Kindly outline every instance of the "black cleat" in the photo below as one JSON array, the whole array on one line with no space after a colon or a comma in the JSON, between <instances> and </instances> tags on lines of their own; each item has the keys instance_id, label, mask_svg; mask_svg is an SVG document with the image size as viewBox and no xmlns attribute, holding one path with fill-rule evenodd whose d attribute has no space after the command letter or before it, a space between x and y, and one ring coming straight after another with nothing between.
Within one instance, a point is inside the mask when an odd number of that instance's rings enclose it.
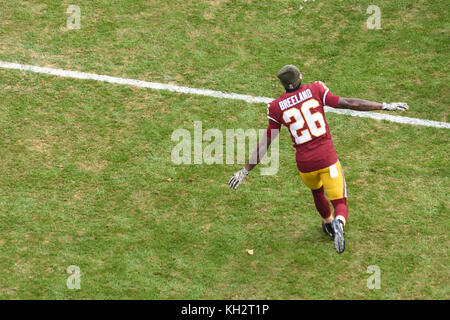
<instances>
[{"instance_id":1,"label":"black cleat","mask_svg":"<svg viewBox=\"0 0 450 320\"><path fill-rule=\"evenodd\" d=\"M333 230L331 226L331 223L327 223L324 221L322 221L322 227L323 231L331 237L333 237Z\"/></svg>"},{"instance_id":2,"label":"black cleat","mask_svg":"<svg viewBox=\"0 0 450 320\"><path fill-rule=\"evenodd\" d=\"M339 221L341 220L335 219L331 222L332 231L333 229L334 244L336 251L341 254L345 249L345 242L343 226L342 222Z\"/></svg>"}]
</instances>

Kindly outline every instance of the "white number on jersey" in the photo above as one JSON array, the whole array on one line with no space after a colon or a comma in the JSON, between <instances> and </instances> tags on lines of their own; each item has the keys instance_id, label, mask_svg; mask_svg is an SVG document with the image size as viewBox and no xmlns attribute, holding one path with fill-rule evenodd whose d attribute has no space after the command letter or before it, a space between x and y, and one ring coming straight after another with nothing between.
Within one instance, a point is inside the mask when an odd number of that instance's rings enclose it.
<instances>
[{"instance_id":1,"label":"white number on jersey","mask_svg":"<svg viewBox=\"0 0 450 320\"><path fill-rule=\"evenodd\" d=\"M296 107L286 110L283 114L283 118L284 122L288 125L291 133L295 140L296 144L302 144L312 140L311 134L316 137L318 137L326 133L326 129L325 120L321 112L311 113L311 109L315 108L320 106L320 104L316 99L311 99L304 102L299 109ZM301 130L305 125L305 119L307 125L305 129Z\"/></svg>"}]
</instances>

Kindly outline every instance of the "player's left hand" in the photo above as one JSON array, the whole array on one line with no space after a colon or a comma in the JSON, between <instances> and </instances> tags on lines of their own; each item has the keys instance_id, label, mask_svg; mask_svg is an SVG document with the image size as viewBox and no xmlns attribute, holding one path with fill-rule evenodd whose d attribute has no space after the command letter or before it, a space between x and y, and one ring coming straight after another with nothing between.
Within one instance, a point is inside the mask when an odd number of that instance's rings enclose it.
<instances>
[{"instance_id":1,"label":"player's left hand","mask_svg":"<svg viewBox=\"0 0 450 320\"><path fill-rule=\"evenodd\" d=\"M404 111L409 109L409 107L407 103L401 102L396 102L392 103L383 103L383 105L382 110L393 111Z\"/></svg>"},{"instance_id":2,"label":"player's left hand","mask_svg":"<svg viewBox=\"0 0 450 320\"><path fill-rule=\"evenodd\" d=\"M240 184L244 181L248 174L244 173L244 171L242 168L241 170L235 173L231 178L228 183L229 187L234 190L238 188Z\"/></svg>"}]
</instances>

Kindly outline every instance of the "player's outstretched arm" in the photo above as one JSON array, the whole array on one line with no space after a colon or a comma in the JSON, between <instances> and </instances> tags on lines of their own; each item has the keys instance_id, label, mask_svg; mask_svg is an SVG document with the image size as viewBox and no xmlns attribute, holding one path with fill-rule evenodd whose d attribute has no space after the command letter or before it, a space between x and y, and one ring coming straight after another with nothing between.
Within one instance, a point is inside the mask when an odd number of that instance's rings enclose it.
<instances>
[{"instance_id":1,"label":"player's outstretched arm","mask_svg":"<svg viewBox=\"0 0 450 320\"><path fill-rule=\"evenodd\" d=\"M381 103L375 102L354 98L346 98L340 97L338 103L338 107L341 108L350 109L360 111L386 110L389 111L404 111L409 109L408 104L403 102L385 103Z\"/></svg>"},{"instance_id":2,"label":"player's outstretched arm","mask_svg":"<svg viewBox=\"0 0 450 320\"><path fill-rule=\"evenodd\" d=\"M279 132L279 130L272 130L271 137L269 137L265 134L252 153L247 164L239 171L234 174L231 178L228 183L229 187L234 190L238 188L241 183L243 182L250 172L261 160L265 155L273 139L275 139Z\"/></svg>"}]
</instances>

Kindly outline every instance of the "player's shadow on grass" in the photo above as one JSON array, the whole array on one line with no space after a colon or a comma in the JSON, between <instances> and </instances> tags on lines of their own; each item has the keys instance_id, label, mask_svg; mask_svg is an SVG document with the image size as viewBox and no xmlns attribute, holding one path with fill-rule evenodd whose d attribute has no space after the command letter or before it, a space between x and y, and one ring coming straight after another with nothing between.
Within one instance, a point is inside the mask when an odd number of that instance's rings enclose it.
<instances>
[{"instance_id":1,"label":"player's shadow on grass","mask_svg":"<svg viewBox=\"0 0 450 320\"><path fill-rule=\"evenodd\" d=\"M307 224L305 228L296 238L297 246L299 242L300 243L304 243L304 247L314 248L326 250L333 248L333 238L331 237L323 231L320 220L318 223L311 223Z\"/></svg>"}]
</instances>

